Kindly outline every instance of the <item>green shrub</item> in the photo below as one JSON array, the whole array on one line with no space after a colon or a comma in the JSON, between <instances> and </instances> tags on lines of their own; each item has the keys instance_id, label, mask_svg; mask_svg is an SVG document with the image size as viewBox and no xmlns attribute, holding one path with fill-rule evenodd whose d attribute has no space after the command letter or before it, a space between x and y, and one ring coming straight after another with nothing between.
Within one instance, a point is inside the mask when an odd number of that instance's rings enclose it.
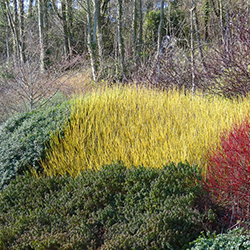
<instances>
[{"instance_id":1,"label":"green shrub","mask_svg":"<svg viewBox=\"0 0 250 250\"><path fill-rule=\"evenodd\" d=\"M0 194L0 249L125 249L171 249L171 247L176 250L188 247L188 243L196 239L206 224L206 217L196 209L195 201L202 189L196 178L200 179L200 173L195 166L191 166L187 163L172 164L156 169L149 169L141 166L128 168L121 163L112 164L104 166L98 170L88 170L74 179L68 175L59 177L54 176L38 179L27 175L19 176Z\"/></svg>"},{"instance_id":2,"label":"green shrub","mask_svg":"<svg viewBox=\"0 0 250 250\"><path fill-rule=\"evenodd\" d=\"M225 250L238 249L236 250L250 249L250 234L248 233L244 233L243 229L241 228L242 229L237 229L226 232L228 233L220 234L216 235L215 233L211 234L209 231L205 236L204 232L198 239L191 243L191 244L195 245L190 249L193 250Z\"/></svg>"},{"instance_id":3,"label":"green shrub","mask_svg":"<svg viewBox=\"0 0 250 250\"><path fill-rule=\"evenodd\" d=\"M51 134L61 128L65 121L69 117L70 111L69 105L67 102L56 107L47 108L46 110L34 111L27 113L20 114L7 120L7 121L0 126L0 187L1 189L8 185L9 181L14 178L17 174L21 174L28 169L26 167L31 167L37 169L39 168L38 160L45 157L45 144L49 141Z\"/></svg>"}]
</instances>

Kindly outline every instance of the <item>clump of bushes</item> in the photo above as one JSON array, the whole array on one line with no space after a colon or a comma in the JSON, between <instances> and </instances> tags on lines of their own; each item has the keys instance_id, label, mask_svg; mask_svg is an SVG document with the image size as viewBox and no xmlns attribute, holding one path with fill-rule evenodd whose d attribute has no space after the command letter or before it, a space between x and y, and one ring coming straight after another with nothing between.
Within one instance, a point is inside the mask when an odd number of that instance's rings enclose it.
<instances>
[{"instance_id":1,"label":"clump of bushes","mask_svg":"<svg viewBox=\"0 0 250 250\"><path fill-rule=\"evenodd\" d=\"M250 218L250 175L250 121L248 117L241 123L236 123L232 129L221 134L221 144L213 150L210 150L207 156L208 161L208 165L206 178L207 178L206 188L213 198L214 201L226 205L230 212L226 215L227 219L232 225L238 220L249 220Z\"/></svg>"},{"instance_id":2,"label":"clump of bushes","mask_svg":"<svg viewBox=\"0 0 250 250\"><path fill-rule=\"evenodd\" d=\"M94 168L109 163L113 160L122 160L127 166L134 165L143 165L157 168L166 163L172 162L176 163L187 160L191 164L205 165L207 160L203 157L210 145L216 145L219 141L219 132L231 126L235 119L241 119L243 112L250 112L250 102L246 100L232 101L219 98L205 98L201 96L194 96L189 93L184 94L177 90L166 92L144 89L126 88L108 89L104 92L98 92L83 98L78 98L75 102L70 124L63 140L56 136L52 139L53 149L49 154L43 166L47 174L68 174L75 176L87 168Z\"/></svg>"},{"instance_id":3,"label":"clump of bushes","mask_svg":"<svg viewBox=\"0 0 250 250\"><path fill-rule=\"evenodd\" d=\"M250 91L250 69L249 64L250 42L250 36L248 27L249 25L249 18L247 8L243 3L242 8L236 7L232 11L231 23L228 27L227 34L224 38L224 43L220 39L211 45L212 49L208 47L207 54L204 59L204 63L207 65L206 70L200 72L202 80L201 84L203 89L208 91L213 94L223 96L228 98L245 97L249 95ZM227 39L226 36L230 37L230 43Z\"/></svg>"},{"instance_id":4,"label":"clump of bushes","mask_svg":"<svg viewBox=\"0 0 250 250\"><path fill-rule=\"evenodd\" d=\"M104 249L184 249L188 247L188 243L196 239L202 230L209 229L209 224L217 221L215 214L209 218L205 212L201 212L196 202L203 189L199 181L202 175L196 166L191 166L187 163L171 164L157 169L133 166L129 168L119 162L104 166L98 170L87 170L74 179L70 175L35 178L29 175L19 176L0 194L0 249L77 249Z\"/></svg>"},{"instance_id":5,"label":"clump of bushes","mask_svg":"<svg viewBox=\"0 0 250 250\"><path fill-rule=\"evenodd\" d=\"M17 174L21 174L29 168L32 168L36 170L42 170L39 164L40 159L44 159L46 155L45 154L46 142L48 144L51 134L61 130L70 115L70 107L69 103L62 103L64 104L38 111L33 111L29 113L23 113L15 116L9 119L0 126L0 189L4 188Z\"/></svg>"},{"instance_id":6,"label":"clump of bushes","mask_svg":"<svg viewBox=\"0 0 250 250\"><path fill-rule=\"evenodd\" d=\"M207 234L202 233L202 236L198 236L200 237L192 243L193 245L190 250L214 250L218 249L219 250L221 249L226 250L237 249L239 250L250 249L250 235L248 231L248 233L242 228L238 228L229 231L226 233L216 235L215 232L211 234L210 232L207 232Z\"/></svg>"}]
</instances>

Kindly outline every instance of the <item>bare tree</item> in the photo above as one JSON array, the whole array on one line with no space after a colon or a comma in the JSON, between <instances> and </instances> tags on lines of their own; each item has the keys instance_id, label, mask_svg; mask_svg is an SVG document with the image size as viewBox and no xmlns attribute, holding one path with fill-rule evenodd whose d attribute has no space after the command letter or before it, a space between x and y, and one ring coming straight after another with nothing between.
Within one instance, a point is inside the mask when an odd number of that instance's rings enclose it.
<instances>
[{"instance_id":1,"label":"bare tree","mask_svg":"<svg viewBox=\"0 0 250 250\"><path fill-rule=\"evenodd\" d=\"M70 60L66 60L55 65L51 68L41 72L40 63L40 50L36 50L38 51L25 59L27 59L25 63L21 62L17 62L15 66L6 68L5 69L0 80L0 94L6 99L7 96L12 97L13 100L16 100L16 103L13 102L5 103L6 107L10 110L17 111L30 111L41 107L51 100L52 97L56 95L63 86L66 81L80 70L80 66L83 61L82 57L78 56ZM67 69L76 69L77 66L79 70L70 71Z\"/></svg>"}]
</instances>

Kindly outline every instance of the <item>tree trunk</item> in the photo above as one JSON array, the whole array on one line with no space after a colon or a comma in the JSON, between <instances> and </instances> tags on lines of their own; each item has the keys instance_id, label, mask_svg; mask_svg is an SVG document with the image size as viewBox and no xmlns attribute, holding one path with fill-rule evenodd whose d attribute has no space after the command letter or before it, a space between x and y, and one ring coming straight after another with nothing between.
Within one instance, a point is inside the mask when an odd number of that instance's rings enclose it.
<instances>
[{"instance_id":1,"label":"tree trunk","mask_svg":"<svg viewBox=\"0 0 250 250\"><path fill-rule=\"evenodd\" d=\"M136 61L137 53L137 36L138 20L138 15L137 4L137 0L134 0L134 8L133 23L133 51L134 61Z\"/></svg>"},{"instance_id":2,"label":"tree trunk","mask_svg":"<svg viewBox=\"0 0 250 250\"><path fill-rule=\"evenodd\" d=\"M205 70L207 69L204 57L203 50L203 45L201 43L199 28L199 24L197 16L196 4L195 3L194 10L194 19L195 19L194 23L196 32L196 34L198 45L199 52L201 61L203 66Z\"/></svg>"},{"instance_id":3,"label":"tree trunk","mask_svg":"<svg viewBox=\"0 0 250 250\"><path fill-rule=\"evenodd\" d=\"M42 0L43 2L42 19L43 28L42 26L43 32L43 42L44 60L44 66L45 68L49 66L50 62L49 61L49 54L50 54L48 50L49 50L48 39L49 28L48 19L48 0Z\"/></svg>"},{"instance_id":4,"label":"tree trunk","mask_svg":"<svg viewBox=\"0 0 250 250\"><path fill-rule=\"evenodd\" d=\"M87 14L88 30L88 50L89 52L91 65L92 73L93 80L96 81L96 68L95 57L93 49L91 34L91 26L92 20L91 15L90 4L90 0L87 0Z\"/></svg>"},{"instance_id":5,"label":"tree trunk","mask_svg":"<svg viewBox=\"0 0 250 250\"><path fill-rule=\"evenodd\" d=\"M206 43L208 39L208 25L209 21L210 9L210 5L208 0L205 0L203 7L204 11L204 16L203 21L204 19L205 36L204 39Z\"/></svg>"},{"instance_id":6,"label":"tree trunk","mask_svg":"<svg viewBox=\"0 0 250 250\"><path fill-rule=\"evenodd\" d=\"M63 28L64 40L64 52L65 58L69 55L69 51L68 36L67 18L67 13L65 0L63 0L61 1L62 15Z\"/></svg>"},{"instance_id":7,"label":"tree trunk","mask_svg":"<svg viewBox=\"0 0 250 250\"><path fill-rule=\"evenodd\" d=\"M115 71L117 77L119 73L118 64L119 61L118 56L118 40L117 33L114 37L114 48L115 52L114 50L115 58Z\"/></svg>"},{"instance_id":8,"label":"tree trunk","mask_svg":"<svg viewBox=\"0 0 250 250\"><path fill-rule=\"evenodd\" d=\"M225 21L226 21L225 28L225 39L227 51L229 54L229 52L232 48L231 43L231 39L230 26L229 28L230 22L230 13L229 9L230 9L229 3L227 0L225 3L225 11L226 16Z\"/></svg>"},{"instance_id":9,"label":"tree trunk","mask_svg":"<svg viewBox=\"0 0 250 250\"><path fill-rule=\"evenodd\" d=\"M103 67L103 60L104 53L103 49L104 49L103 37L102 30L102 26L100 10L100 0L95 0L97 5L96 9L97 11L97 42L98 46L99 64L99 73L100 77L102 75Z\"/></svg>"},{"instance_id":10,"label":"tree trunk","mask_svg":"<svg viewBox=\"0 0 250 250\"><path fill-rule=\"evenodd\" d=\"M193 28L194 24L194 14L195 4L196 6L195 0L192 0L192 5L190 11L190 43L191 65L191 77L192 89L192 93L196 92L195 91L195 82L194 65L194 40L193 36L194 30Z\"/></svg>"},{"instance_id":11,"label":"tree trunk","mask_svg":"<svg viewBox=\"0 0 250 250\"><path fill-rule=\"evenodd\" d=\"M121 81L124 77L124 47L122 35L122 0L118 0L118 21L117 19L118 30L117 35L118 33L118 43L119 49L120 63L121 77Z\"/></svg>"},{"instance_id":12,"label":"tree trunk","mask_svg":"<svg viewBox=\"0 0 250 250\"><path fill-rule=\"evenodd\" d=\"M17 18L16 14L12 14L10 10L10 8L8 0L5 0L4 2L7 13L7 17L9 25L13 38L13 55L14 67L19 59L19 55L18 42L18 36L16 24L16 18ZM17 2L13 1L14 6L17 4L15 3ZM14 13L16 13L16 8L14 8Z\"/></svg>"},{"instance_id":13,"label":"tree trunk","mask_svg":"<svg viewBox=\"0 0 250 250\"><path fill-rule=\"evenodd\" d=\"M7 24L6 27L6 60L8 65L10 60L8 59L10 58L9 51L9 33L8 35L9 31L9 28Z\"/></svg>"},{"instance_id":14,"label":"tree trunk","mask_svg":"<svg viewBox=\"0 0 250 250\"><path fill-rule=\"evenodd\" d=\"M67 7L66 5L67 11L67 31L68 37L67 35L68 41L68 49L71 56L72 53L72 44L71 44L73 28L73 13L72 4L72 0L67 0L66 3Z\"/></svg>"},{"instance_id":15,"label":"tree trunk","mask_svg":"<svg viewBox=\"0 0 250 250\"><path fill-rule=\"evenodd\" d=\"M43 24L42 19L43 21L42 15L42 11L41 11L43 8L43 3L42 1L44 0L38 0L37 5L38 3L38 27L39 35L40 57L40 72L43 73L44 71L44 50L43 35L44 31L43 33Z\"/></svg>"},{"instance_id":16,"label":"tree trunk","mask_svg":"<svg viewBox=\"0 0 250 250\"><path fill-rule=\"evenodd\" d=\"M162 28L164 13L164 0L161 0L161 9L160 16L160 20L158 28L158 33L157 48L157 56L161 55L160 54L161 44L161 36Z\"/></svg>"},{"instance_id":17,"label":"tree trunk","mask_svg":"<svg viewBox=\"0 0 250 250\"><path fill-rule=\"evenodd\" d=\"M143 34L143 21L142 6L142 0L139 0L139 39L138 54L138 58L140 58L142 46L143 44L143 38L142 40Z\"/></svg>"},{"instance_id":18,"label":"tree trunk","mask_svg":"<svg viewBox=\"0 0 250 250\"><path fill-rule=\"evenodd\" d=\"M19 42L20 60L23 64L24 63L26 59L25 58L25 43L24 26L24 7L23 0L18 0L18 12L19 34Z\"/></svg>"},{"instance_id":19,"label":"tree trunk","mask_svg":"<svg viewBox=\"0 0 250 250\"><path fill-rule=\"evenodd\" d=\"M222 0L219 0L219 15L220 21L221 35L223 41L225 44L224 35L224 30L223 15L223 5Z\"/></svg>"},{"instance_id":20,"label":"tree trunk","mask_svg":"<svg viewBox=\"0 0 250 250\"><path fill-rule=\"evenodd\" d=\"M7 13L7 9L4 2L2 2L2 9L4 13L4 17L5 33L5 38L6 54L6 61L8 65L10 60L9 47L9 25Z\"/></svg>"},{"instance_id":21,"label":"tree trunk","mask_svg":"<svg viewBox=\"0 0 250 250\"><path fill-rule=\"evenodd\" d=\"M171 14L171 0L169 0L168 3L168 9L167 7L168 13L168 18L167 16L168 20L167 25L168 23L167 33L171 38L172 34L172 29Z\"/></svg>"},{"instance_id":22,"label":"tree trunk","mask_svg":"<svg viewBox=\"0 0 250 250\"><path fill-rule=\"evenodd\" d=\"M104 45L103 44L103 40L101 24L100 5L100 0L93 0L94 10L93 35L93 39L92 41L94 49L96 50L96 45L98 45L99 66L98 70L99 72L99 76L101 76L103 68L103 49Z\"/></svg>"},{"instance_id":23,"label":"tree trunk","mask_svg":"<svg viewBox=\"0 0 250 250\"><path fill-rule=\"evenodd\" d=\"M96 44L96 38L97 28L97 24L98 16L97 18L98 12L97 10L98 6L98 0L93 0L94 10L94 15L93 28L93 32L92 43L95 48Z\"/></svg>"},{"instance_id":24,"label":"tree trunk","mask_svg":"<svg viewBox=\"0 0 250 250\"><path fill-rule=\"evenodd\" d=\"M27 16L29 19L32 15L33 9L33 0L30 0L29 3Z\"/></svg>"},{"instance_id":25,"label":"tree trunk","mask_svg":"<svg viewBox=\"0 0 250 250\"><path fill-rule=\"evenodd\" d=\"M15 33L15 40L13 40L13 51L15 51L15 63L19 62L20 61L20 57L19 42L18 24L18 18L17 1L15 0L13 0L14 9L13 12L13 29Z\"/></svg>"}]
</instances>

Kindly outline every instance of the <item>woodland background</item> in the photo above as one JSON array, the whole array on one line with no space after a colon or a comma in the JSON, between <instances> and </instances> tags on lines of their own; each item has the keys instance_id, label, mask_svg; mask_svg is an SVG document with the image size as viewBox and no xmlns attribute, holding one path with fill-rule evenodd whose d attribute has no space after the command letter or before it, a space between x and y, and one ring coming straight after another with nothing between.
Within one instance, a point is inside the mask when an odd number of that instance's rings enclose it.
<instances>
[{"instance_id":1,"label":"woodland background","mask_svg":"<svg viewBox=\"0 0 250 250\"><path fill-rule=\"evenodd\" d=\"M194 91L199 88L205 94L210 93L222 95L230 98L236 95L244 96L248 92L250 75L249 56L250 49L249 16L249 1L243 0L160 0L64 0L60 1L50 0L3 0L0 4L0 52L1 56L0 81L0 107L2 116L1 121L5 120L17 111L33 110L43 105L57 93L73 74L81 72L82 78L87 82L129 83L136 82L141 85L150 85L163 89L176 86ZM69 88L64 90L64 94L69 95L73 92Z\"/></svg>"}]
</instances>

